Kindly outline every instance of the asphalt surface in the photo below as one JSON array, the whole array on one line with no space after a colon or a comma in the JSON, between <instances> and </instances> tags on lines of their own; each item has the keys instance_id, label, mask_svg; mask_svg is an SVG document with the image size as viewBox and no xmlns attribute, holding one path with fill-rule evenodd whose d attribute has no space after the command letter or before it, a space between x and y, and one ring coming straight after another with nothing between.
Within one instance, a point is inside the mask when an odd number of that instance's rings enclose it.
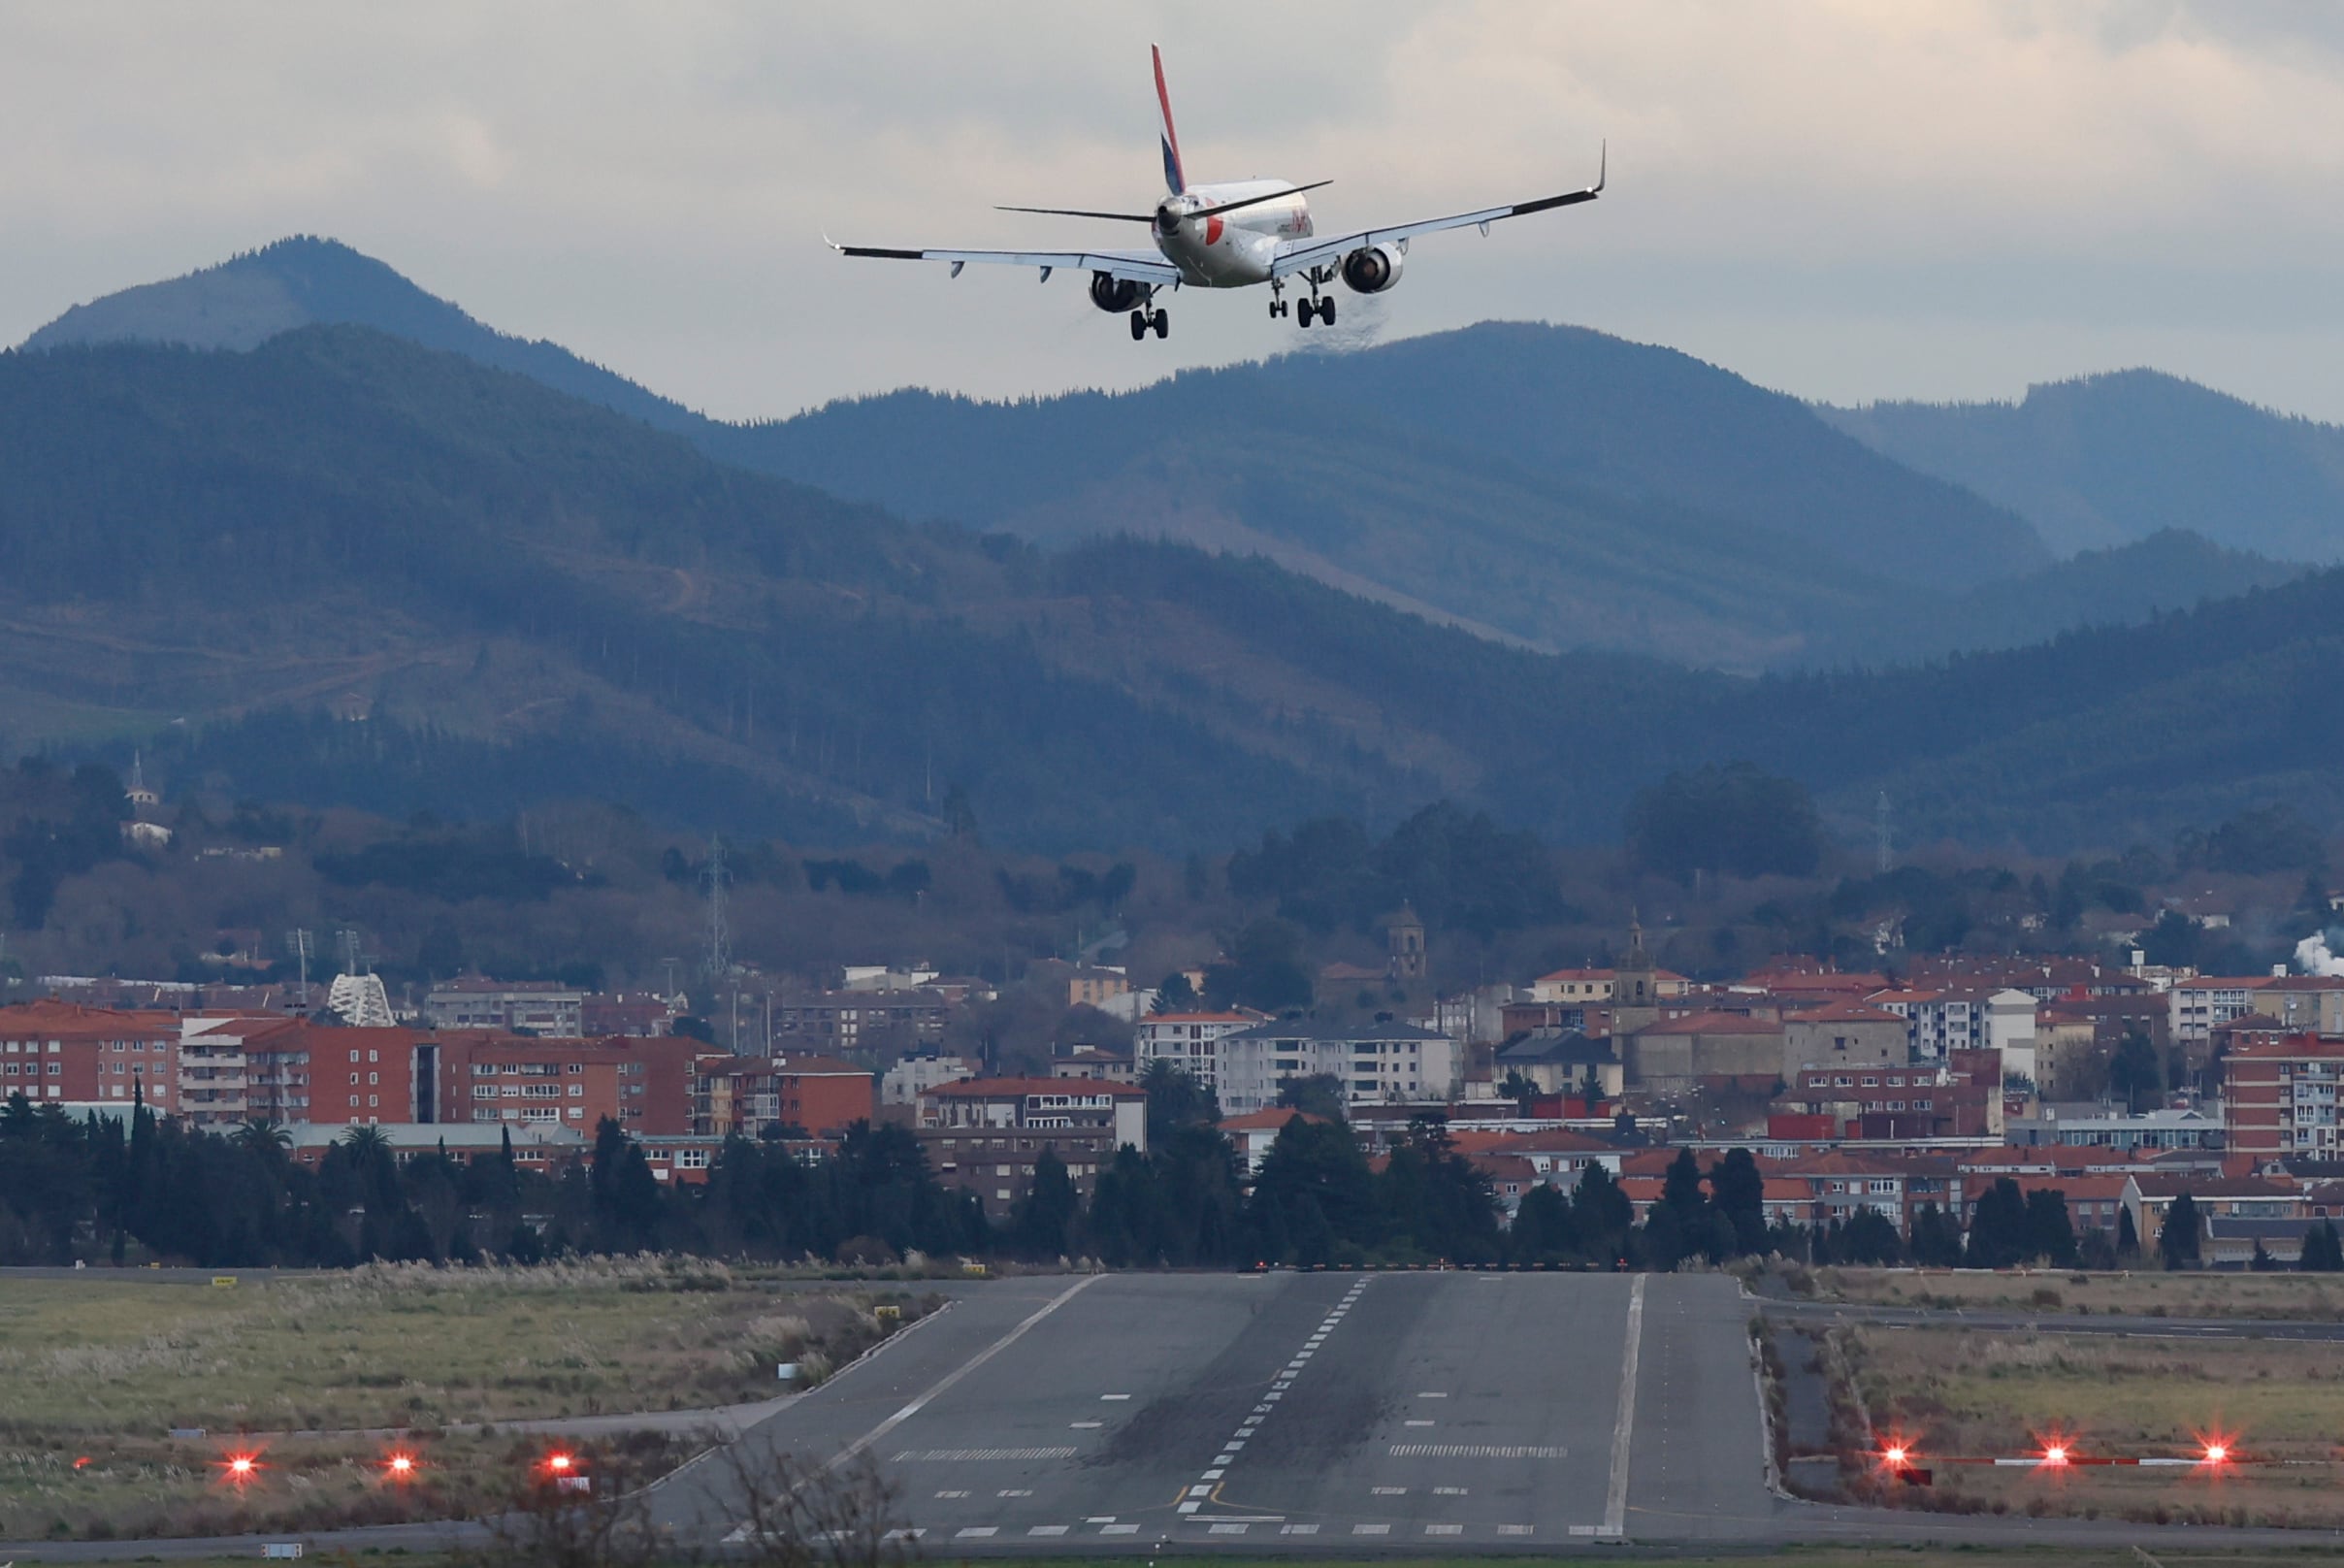
<instances>
[{"instance_id":1,"label":"asphalt surface","mask_svg":"<svg viewBox=\"0 0 2344 1568\"><path fill-rule=\"evenodd\" d=\"M750 1431L738 1461L867 1452L900 1489L900 1514L928 1551L960 1554L1117 1549L1497 1551L1624 1540L1656 1523L1769 1514L1759 1407L1746 1337L1747 1308L1730 1279L1572 1275L1269 1273L1008 1281L925 1323L886 1354ZM658 1516L673 1528L721 1536L733 1520L734 1461L719 1456L689 1468L659 1488ZM1632 1319L1636 1326L1636 1383L1622 1399Z\"/></svg>"},{"instance_id":2,"label":"asphalt surface","mask_svg":"<svg viewBox=\"0 0 2344 1568\"><path fill-rule=\"evenodd\" d=\"M1659 1551L1822 1543L1987 1542L2163 1548L2336 1545L2331 1532L2165 1528L2101 1521L1952 1517L1795 1502L1771 1489L1747 1326L1760 1306L1722 1277L1448 1273L1035 1276L970 1289L869 1356L653 1488L654 1517L683 1538L715 1545L741 1522L741 1474L772 1475L779 1455L821 1465L867 1454L899 1490L898 1515L928 1557L1270 1552L1353 1556ZM259 1537L232 1540L0 1545L0 1562L257 1554ZM310 1536L313 1549L428 1548L478 1537L476 1527L409 1525ZM1767 1302L1789 1317L1855 1309Z\"/></svg>"}]
</instances>

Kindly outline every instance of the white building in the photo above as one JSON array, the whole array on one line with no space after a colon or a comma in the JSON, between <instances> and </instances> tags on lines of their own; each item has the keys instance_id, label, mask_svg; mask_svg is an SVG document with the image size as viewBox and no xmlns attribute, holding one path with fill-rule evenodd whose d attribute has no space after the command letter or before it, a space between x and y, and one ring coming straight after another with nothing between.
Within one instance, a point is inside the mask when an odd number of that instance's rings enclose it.
<instances>
[{"instance_id":1,"label":"white building","mask_svg":"<svg viewBox=\"0 0 2344 1568\"><path fill-rule=\"evenodd\" d=\"M1866 997L1866 1005L1893 1013L1907 1020L1907 1036L1911 1062L1944 1062L1949 1051L1982 1048L1986 1042L1989 992L1971 988L1951 988L1939 990L1890 990Z\"/></svg>"},{"instance_id":2,"label":"white building","mask_svg":"<svg viewBox=\"0 0 2344 1568\"><path fill-rule=\"evenodd\" d=\"M2177 982L2168 994L2170 1038L2176 1046L2209 1046L2213 1030L2258 1011L2261 993L2274 983L2270 977L2202 977Z\"/></svg>"},{"instance_id":3,"label":"white building","mask_svg":"<svg viewBox=\"0 0 2344 1568\"><path fill-rule=\"evenodd\" d=\"M976 1065L958 1056L906 1056L885 1071L880 1080L880 1102L887 1105L917 1105L921 1094L943 1085L976 1077Z\"/></svg>"},{"instance_id":4,"label":"white building","mask_svg":"<svg viewBox=\"0 0 2344 1568\"><path fill-rule=\"evenodd\" d=\"M2020 1077L2033 1084L2037 1081L2036 1018L2038 1003L2032 994L2015 990L1998 992L1986 999L1986 1046L1999 1053L2003 1078Z\"/></svg>"},{"instance_id":5,"label":"white building","mask_svg":"<svg viewBox=\"0 0 2344 1568\"><path fill-rule=\"evenodd\" d=\"M1196 1011L1150 1015L1135 1024L1132 1065L1143 1080L1151 1064L1160 1061L1186 1073L1200 1086L1221 1095L1223 1113L1231 1111L1221 1080L1218 1044L1222 1037L1259 1021L1249 1014Z\"/></svg>"},{"instance_id":6,"label":"white building","mask_svg":"<svg viewBox=\"0 0 2344 1568\"><path fill-rule=\"evenodd\" d=\"M1223 1033L1218 1039L1216 1088L1224 1115L1241 1116L1273 1107L1286 1084L1320 1075L1339 1080L1350 1103L1448 1099L1454 1094L1460 1059L1454 1040L1432 1030L1387 1022L1345 1028L1303 1020L1280 1020Z\"/></svg>"}]
</instances>

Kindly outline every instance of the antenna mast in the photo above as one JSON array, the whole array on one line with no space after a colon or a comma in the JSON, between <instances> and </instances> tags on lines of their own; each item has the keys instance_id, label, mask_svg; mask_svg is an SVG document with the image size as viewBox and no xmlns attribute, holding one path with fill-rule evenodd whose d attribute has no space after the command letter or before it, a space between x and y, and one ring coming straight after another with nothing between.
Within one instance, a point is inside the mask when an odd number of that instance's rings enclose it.
<instances>
[{"instance_id":1,"label":"antenna mast","mask_svg":"<svg viewBox=\"0 0 2344 1568\"><path fill-rule=\"evenodd\" d=\"M1892 867L1891 800L1886 791L1882 790L1878 795L1875 811L1876 854L1876 868L1879 874L1886 874Z\"/></svg>"}]
</instances>

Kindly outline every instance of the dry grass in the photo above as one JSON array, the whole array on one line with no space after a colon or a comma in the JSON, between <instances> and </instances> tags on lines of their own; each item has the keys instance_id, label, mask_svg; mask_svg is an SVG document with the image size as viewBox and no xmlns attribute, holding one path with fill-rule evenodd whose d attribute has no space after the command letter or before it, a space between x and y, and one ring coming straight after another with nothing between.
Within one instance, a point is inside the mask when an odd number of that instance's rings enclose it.
<instances>
[{"instance_id":1,"label":"dry grass","mask_svg":"<svg viewBox=\"0 0 2344 1568\"><path fill-rule=\"evenodd\" d=\"M2283 1524L2344 1524L2344 1362L2333 1346L2305 1342L2037 1335L1992 1331L1870 1328L1852 1331L1858 1382L1877 1430L1903 1435L1924 1456L2019 1456L2057 1437L2080 1456L2139 1457L2195 1455L2208 1437L2219 1436L2239 1455L2268 1462L2225 1469L2081 1465L2063 1472L2017 1470L1937 1462L1935 1487L1904 1495L1926 1506L2186 1521Z\"/></svg>"},{"instance_id":2,"label":"dry grass","mask_svg":"<svg viewBox=\"0 0 2344 1568\"><path fill-rule=\"evenodd\" d=\"M386 1488L378 1464L387 1444L363 1433L612 1414L688 1410L768 1398L781 1391L773 1363L795 1359L821 1373L880 1338L876 1293L850 1290L781 1293L709 1263L617 1259L513 1269L437 1270L412 1264L241 1284L231 1290L117 1279L9 1280L0 1287L0 1539L57 1534L189 1532L439 1515L449 1476L507 1476L516 1439L477 1433L432 1438L431 1486ZM242 1490L223 1485L218 1465L238 1433L261 1434L268 1469ZM173 1428L205 1428L205 1439L171 1440ZM920 1305L895 1295L910 1320Z\"/></svg>"},{"instance_id":3,"label":"dry grass","mask_svg":"<svg viewBox=\"0 0 2344 1568\"><path fill-rule=\"evenodd\" d=\"M2086 1273L2057 1270L2024 1272L1940 1271L1823 1268L1812 1272L1817 1298L1890 1305L2196 1318L2281 1321L2344 1321L2344 1276L2284 1273L2263 1274L2166 1273L2159 1271Z\"/></svg>"}]
</instances>

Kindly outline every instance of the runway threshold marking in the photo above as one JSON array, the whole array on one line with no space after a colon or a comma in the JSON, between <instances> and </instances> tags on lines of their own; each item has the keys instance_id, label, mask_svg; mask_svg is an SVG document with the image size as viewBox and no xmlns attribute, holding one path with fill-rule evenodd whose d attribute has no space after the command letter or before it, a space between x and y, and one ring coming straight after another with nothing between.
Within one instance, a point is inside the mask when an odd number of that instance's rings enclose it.
<instances>
[{"instance_id":1,"label":"runway threshold marking","mask_svg":"<svg viewBox=\"0 0 2344 1568\"><path fill-rule=\"evenodd\" d=\"M1093 1274L1074 1283L960 1366L834 1455L823 1468L831 1471L852 1460L1023 1336L1072 1298L1106 1276Z\"/></svg>"},{"instance_id":2,"label":"runway threshold marking","mask_svg":"<svg viewBox=\"0 0 2344 1568\"><path fill-rule=\"evenodd\" d=\"M1607 1533L1617 1535L1624 1528L1640 1348L1647 1275L1638 1274L1632 1286L1621 1369L1621 1391L1614 1431L1604 1527Z\"/></svg>"}]
</instances>

